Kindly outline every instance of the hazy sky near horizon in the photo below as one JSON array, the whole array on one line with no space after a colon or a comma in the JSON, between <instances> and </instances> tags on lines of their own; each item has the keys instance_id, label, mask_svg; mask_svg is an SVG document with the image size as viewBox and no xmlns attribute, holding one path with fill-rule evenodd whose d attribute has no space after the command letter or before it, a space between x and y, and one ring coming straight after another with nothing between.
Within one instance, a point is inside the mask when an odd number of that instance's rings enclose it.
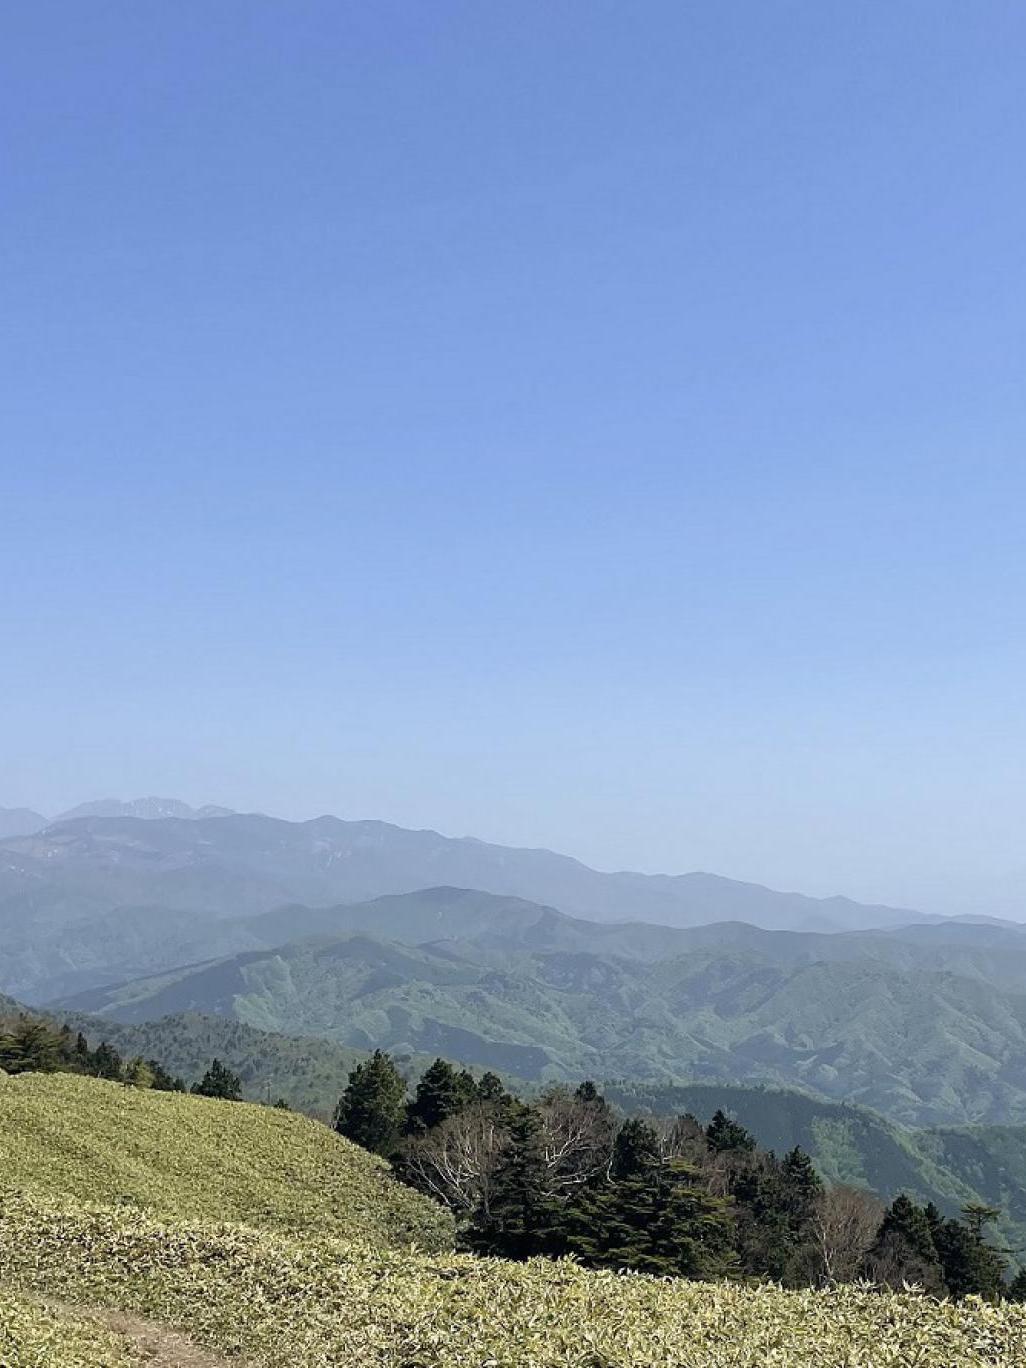
<instances>
[{"instance_id":1,"label":"hazy sky near horizon","mask_svg":"<svg viewBox=\"0 0 1026 1368\"><path fill-rule=\"evenodd\" d=\"M5 8L0 48L4 437L0 563L0 802L53 812L90 796L159 793L300 818L327 811L565 850L603 868L706 869L773 885L951 910L1026 912L1025 520L1026 502L1026 9L1019 0L642 3L182 0L175 4L34 2Z\"/></svg>"}]
</instances>

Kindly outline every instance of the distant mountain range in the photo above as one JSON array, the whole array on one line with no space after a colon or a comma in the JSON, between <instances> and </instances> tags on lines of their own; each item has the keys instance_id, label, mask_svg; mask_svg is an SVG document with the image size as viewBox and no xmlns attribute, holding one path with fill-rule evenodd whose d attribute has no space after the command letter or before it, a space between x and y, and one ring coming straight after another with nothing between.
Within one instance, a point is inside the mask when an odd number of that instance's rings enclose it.
<instances>
[{"instance_id":1,"label":"distant mountain range","mask_svg":"<svg viewBox=\"0 0 1026 1368\"><path fill-rule=\"evenodd\" d=\"M155 797L151 796L127 801L115 799L104 799L86 802L58 815L54 820L60 822L89 817L129 817L147 820L157 820L165 818L176 818L184 820L197 820L205 818L231 815L232 809L213 805L194 808L180 800Z\"/></svg>"},{"instance_id":2,"label":"distant mountain range","mask_svg":"<svg viewBox=\"0 0 1026 1368\"><path fill-rule=\"evenodd\" d=\"M611 1076L645 1080L697 1079L799 1085L828 1098L858 1101L905 1123L1026 1121L1026 933L1018 927L950 923L842 934L771 932L736 922L683 930L637 923L595 924L517 899L444 887L329 909L294 906L208 927L216 936L234 936L254 947L64 997L58 1007L135 1024L188 1011L220 1015L272 1032L322 1036L353 1048L382 1047L408 1054L435 1053L535 1080Z\"/></svg>"},{"instance_id":3,"label":"distant mountain range","mask_svg":"<svg viewBox=\"0 0 1026 1368\"><path fill-rule=\"evenodd\" d=\"M151 816L82 815L0 841L0 991L67 1011L97 1012L138 1027L165 1015L198 1012L288 1035L321 1036L351 1050L380 1046L411 1055L436 1053L534 1080L619 1076L655 1082L680 1078L804 1087L824 1098L858 1101L911 1124L1026 1121L1026 927L982 918L949 920L838 899L813 899L707 875L603 874L564 856L329 816L297 824L252 814L157 816L166 799L131 805Z\"/></svg>"},{"instance_id":4,"label":"distant mountain range","mask_svg":"<svg viewBox=\"0 0 1026 1368\"><path fill-rule=\"evenodd\" d=\"M191 810L188 817L81 816L0 843L0 926L5 902L27 896L37 914L67 919L124 905L155 905L222 916L268 911L284 903L331 904L443 885L471 888L554 906L566 913L598 921L643 921L679 927L736 919L769 928L832 931L903 925L921 918L916 912L837 898L817 899L698 872L676 876L598 872L571 858L550 852L492 845L470 838L449 838L432 831L414 831L375 821L345 821L329 816L297 824L259 815L204 816Z\"/></svg>"},{"instance_id":5,"label":"distant mountain range","mask_svg":"<svg viewBox=\"0 0 1026 1368\"><path fill-rule=\"evenodd\" d=\"M150 820L173 817L187 820L227 815L231 814L231 809L209 805L197 809L179 800L154 797L148 797L126 801L115 799L95 800L78 805L50 819L29 808L0 808L0 840L13 836L31 835L41 831L53 823L87 817L133 817Z\"/></svg>"}]
</instances>

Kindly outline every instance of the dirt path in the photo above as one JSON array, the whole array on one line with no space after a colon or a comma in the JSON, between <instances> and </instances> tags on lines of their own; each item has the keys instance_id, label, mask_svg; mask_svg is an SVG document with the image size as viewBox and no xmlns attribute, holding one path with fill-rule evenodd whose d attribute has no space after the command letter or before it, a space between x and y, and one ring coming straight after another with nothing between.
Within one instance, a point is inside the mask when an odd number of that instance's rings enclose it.
<instances>
[{"instance_id":1,"label":"dirt path","mask_svg":"<svg viewBox=\"0 0 1026 1368\"><path fill-rule=\"evenodd\" d=\"M152 1368L246 1368L245 1362L235 1357L230 1361L194 1343L185 1336L158 1323L131 1313L54 1301L45 1297L39 1297L41 1303L79 1318L95 1321L106 1329L126 1339L139 1351L144 1363Z\"/></svg>"},{"instance_id":2,"label":"dirt path","mask_svg":"<svg viewBox=\"0 0 1026 1368\"><path fill-rule=\"evenodd\" d=\"M145 1363L156 1368L229 1368L229 1361L196 1344L177 1332L133 1314L89 1308L86 1313L112 1331L128 1339L140 1353ZM233 1368L246 1368L239 1359L233 1359Z\"/></svg>"}]
</instances>

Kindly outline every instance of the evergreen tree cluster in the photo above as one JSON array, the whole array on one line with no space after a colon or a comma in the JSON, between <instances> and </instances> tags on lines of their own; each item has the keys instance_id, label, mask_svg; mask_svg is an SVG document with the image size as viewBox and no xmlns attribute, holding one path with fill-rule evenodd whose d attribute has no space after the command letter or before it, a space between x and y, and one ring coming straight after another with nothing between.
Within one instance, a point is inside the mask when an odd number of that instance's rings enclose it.
<instances>
[{"instance_id":1,"label":"evergreen tree cluster","mask_svg":"<svg viewBox=\"0 0 1026 1368\"><path fill-rule=\"evenodd\" d=\"M900 1195L889 1205L865 1261L865 1275L877 1283L897 1288L912 1283L935 1295L959 1298L972 1293L991 1300L1003 1295L1018 1300L1026 1299L1026 1281L1020 1273L1009 1286L1005 1284L1006 1261L1002 1253L987 1242L985 1229L999 1217L1000 1210L973 1203L962 1208L962 1219L944 1218L933 1202L920 1207L907 1195Z\"/></svg>"},{"instance_id":2,"label":"evergreen tree cluster","mask_svg":"<svg viewBox=\"0 0 1026 1368\"><path fill-rule=\"evenodd\" d=\"M690 1115L659 1124L636 1118L620 1119L592 1083L550 1089L530 1103L511 1095L493 1073L478 1079L440 1059L425 1072L412 1095L388 1054L379 1051L353 1071L336 1111L335 1127L344 1136L389 1158L401 1179L452 1208L466 1249L515 1259L571 1254L587 1265L693 1278L768 1278L792 1288L866 1279L883 1286L915 1285L934 1295L1026 1296L1026 1275L1006 1285L1004 1258L986 1240L985 1229L999 1214L990 1208L968 1207L958 1220L899 1195L888 1208L858 1189L824 1186L807 1154L797 1147L781 1157L759 1147L751 1133L721 1110L704 1127Z\"/></svg>"},{"instance_id":3,"label":"evergreen tree cluster","mask_svg":"<svg viewBox=\"0 0 1026 1368\"><path fill-rule=\"evenodd\" d=\"M92 1049L84 1033L74 1033L67 1024L57 1030L45 1019L25 1013L0 1027L0 1069L13 1074L32 1072L69 1072L124 1082L135 1086L167 1091L186 1091L183 1079L173 1077L157 1060L148 1060L138 1057L126 1060L105 1040Z\"/></svg>"},{"instance_id":4,"label":"evergreen tree cluster","mask_svg":"<svg viewBox=\"0 0 1026 1368\"><path fill-rule=\"evenodd\" d=\"M170 1073L158 1060L135 1057L127 1060L105 1040L92 1048L83 1032L75 1032L66 1024L58 1029L44 1018L25 1013L0 1024L0 1070L13 1074L33 1072L69 1072L121 1082L131 1086L162 1091L189 1092L185 1079ZM190 1088L193 1094L235 1101L242 1100L241 1079L218 1059L214 1059L202 1079Z\"/></svg>"}]
</instances>

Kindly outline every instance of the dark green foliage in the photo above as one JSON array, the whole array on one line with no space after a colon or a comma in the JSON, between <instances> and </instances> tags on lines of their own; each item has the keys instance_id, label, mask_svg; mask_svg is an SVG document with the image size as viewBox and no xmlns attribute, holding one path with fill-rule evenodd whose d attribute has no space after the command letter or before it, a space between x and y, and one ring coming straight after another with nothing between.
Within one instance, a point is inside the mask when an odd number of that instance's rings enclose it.
<instances>
[{"instance_id":1,"label":"dark green foliage","mask_svg":"<svg viewBox=\"0 0 1026 1368\"><path fill-rule=\"evenodd\" d=\"M231 1101L242 1101L241 1081L238 1076L224 1065L220 1060L215 1058L199 1083L193 1085L192 1092L197 1095Z\"/></svg>"},{"instance_id":2,"label":"dark green foliage","mask_svg":"<svg viewBox=\"0 0 1026 1368\"><path fill-rule=\"evenodd\" d=\"M847 1279L863 1276L888 1286L916 1285L935 1295L998 1297L1003 1292L1001 1255L986 1243L983 1232L997 1211L977 1204L966 1208L962 1220L946 1219L935 1205L920 1206L904 1193L896 1196L872 1235L873 1208L859 1207L857 1191L841 1188L829 1195L807 1152L795 1144L780 1158L758 1146L749 1132L719 1108L706 1129L688 1115L660 1128L637 1116L613 1127L610 1107L594 1084L550 1088L529 1105L512 1098L446 1112L440 1123L409 1142L397 1165L400 1173L446 1202L462 1224L465 1247L514 1259L567 1253L589 1265L703 1279L738 1275L771 1279L792 1287L817 1285L843 1267ZM429 1164L451 1162L455 1153L460 1164L478 1164L471 1183L475 1202L466 1201L467 1189L439 1182ZM424 1101L440 1094L456 1100L454 1070L432 1068ZM1015 1283L1013 1295L1026 1297L1026 1275ZM499 1142L490 1148L484 1140L495 1131Z\"/></svg>"},{"instance_id":3,"label":"dark green foliage","mask_svg":"<svg viewBox=\"0 0 1026 1368\"><path fill-rule=\"evenodd\" d=\"M9 1018L5 1028L0 1027L0 1068L12 1073L37 1072L69 1072L125 1082L135 1086L184 1091L187 1085L180 1079L173 1079L157 1060L136 1056L125 1066L121 1053L103 1039L94 1050L90 1048L86 1035L80 1031L76 1032L66 1023L57 1029L50 1018L22 1011L14 1018Z\"/></svg>"},{"instance_id":4,"label":"dark green foliage","mask_svg":"<svg viewBox=\"0 0 1026 1368\"><path fill-rule=\"evenodd\" d=\"M610 1166L610 1176L615 1180L622 1181L649 1175L659 1163L660 1155L658 1138L653 1128L641 1119L631 1118L624 1122L615 1136Z\"/></svg>"},{"instance_id":5,"label":"dark green foliage","mask_svg":"<svg viewBox=\"0 0 1026 1368\"><path fill-rule=\"evenodd\" d=\"M334 1119L334 1127L342 1135L367 1149L387 1156L395 1152L405 1120L406 1084L389 1055L377 1049L370 1059L356 1066L349 1075L348 1085L339 1102Z\"/></svg>"},{"instance_id":6,"label":"dark green foliage","mask_svg":"<svg viewBox=\"0 0 1026 1368\"><path fill-rule=\"evenodd\" d=\"M1005 1291L1006 1298L1011 1301L1022 1302L1026 1301L1026 1267L1018 1271Z\"/></svg>"},{"instance_id":7,"label":"dark green foliage","mask_svg":"<svg viewBox=\"0 0 1026 1368\"><path fill-rule=\"evenodd\" d=\"M733 1120L722 1110L716 1110L706 1130L706 1137L710 1148L718 1152L733 1151L753 1151L756 1146L755 1138L742 1126Z\"/></svg>"},{"instance_id":8,"label":"dark green foliage","mask_svg":"<svg viewBox=\"0 0 1026 1368\"><path fill-rule=\"evenodd\" d=\"M880 1230L880 1238L893 1234L899 1236L917 1256L932 1263L937 1260L937 1251L934 1236L936 1217L934 1211L928 1214L926 1209L918 1206L906 1195L902 1194L895 1198L885 1215Z\"/></svg>"},{"instance_id":9,"label":"dark green foliage","mask_svg":"<svg viewBox=\"0 0 1026 1368\"><path fill-rule=\"evenodd\" d=\"M705 1279L725 1276L736 1264L732 1205L729 1199L713 1196L703 1188L699 1173L681 1160L671 1160L630 1178L615 1180L599 1190L590 1233L582 1238L576 1251L584 1262L599 1266L626 1267L653 1274Z\"/></svg>"},{"instance_id":10,"label":"dark green foliage","mask_svg":"<svg viewBox=\"0 0 1026 1368\"><path fill-rule=\"evenodd\" d=\"M876 1283L896 1288L906 1285L917 1285L936 1295L943 1295L947 1289L936 1238L944 1224L935 1208L921 1208L905 1194L899 1194L887 1209L874 1242L866 1255L865 1270L868 1277Z\"/></svg>"},{"instance_id":11,"label":"dark green foliage","mask_svg":"<svg viewBox=\"0 0 1026 1368\"><path fill-rule=\"evenodd\" d=\"M486 1071L479 1080L477 1086L478 1100L485 1103L492 1103L505 1102L510 1099L510 1095L500 1079L494 1072Z\"/></svg>"},{"instance_id":12,"label":"dark green foliage","mask_svg":"<svg viewBox=\"0 0 1026 1368\"><path fill-rule=\"evenodd\" d=\"M942 1223L934 1238L948 1291L955 1298L975 1293L992 1301L1003 1293L1006 1263L1002 1255L985 1241L986 1226L994 1221L1000 1213L996 1209L977 1204L969 1204L963 1210L963 1221L947 1220Z\"/></svg>"},{"instance_id":13,"label":"dark green foliage","mask_svg":"<svg viewBox=\"0 0 1026 1368\"><path fill-rule=\"evenodd\" d=\"M703 1187L699 1170L679 1159L662 1161L657 1136L652 1128L636 1119L625 1122L616 1136L608 1179L600 1176L572 1195L560 1223L564 1247L588 1265L631 1269L656 1275L711 1278L725 1275L736 1264L733 1217L730 1200L713 1196Z\"/></svg>"},{"instance_id":14,"label":"dark green foliage","mask_svg":"<svg viewBox=\"0 0 1026 1368\"><path fill-rule=\"evenodd\" d=\"M892 1202L884 1217L874 1243L866 1257L866 1272L874 1281L894 1287L914 1283L935 1294L959 1298L973 1293L994 1300L1003 1294L1006 1263L1000 1252L986 1242L986 1229L1000 1214L997 1209L973 1202L963 1209L963 1219L945 1219L933 1203L921 1208L904 1193Z\"/></svg>"},{"instance_id":15,"label":"dark green foliage","mask_svg":"<svg viewBox=\"0 0 1026 1368\"><path fill-rule=\"evenodd\" d=\"M510 1125L507 1146L493 1174L487 1208L478 1210L470 1238L471 1247L517 1260L555 1251L559 1248L562 1211L551 1191L543 1145L541 1119L532 1108L519 1107Z\"/></svg>"},{"instance_id":16,"label":"dark green foliage","mask_svg":"<svg viewBox=\"0 0 1026 1368\"><path fill-rule=\"evenodd\" d=\"M405 1129L407 1134L416 1135L435 1127L479 1098L478 1086L473 1078L466 1070L457 1071L450 1063L440 1058L435 1060L425 1072L417 1086L414 1097L407 1106Z\"/></svg>"},{"instance_id":17,"label":"dark green foliage","mask_svg":"<svg viewBox=\"0 0 1026 1368\"><path fill-rule=\"evenodd\" d=\"M726 1186L737 1207L739 1254L743 1271L755 1275L766 1275L788 1286L802 1286L808 1281L814 1237L813 1221L823 1186L806 1153L795 1147L781 1162L773 1154L743 1145L716 1151L717 1165L726 1177Z\"/></svg>"},{"instance_id":18,"label":"dark green foliage","mask_svg":"<svg viewBox=\"0 0 1026 1368\"><path fill-rule=\"evenodd\" d=\"M90 1070L95 1076L110 1079L120 1079L122 1075L123 1062L120 1053L105 1041L101 1041L100 1045L92 1053L90 1064Z\"/></svg>"},{"instance_id":19,"label":"dark green foliage","mask_svg":"<svg viewBox=\"0 0 1026 1368\"><path fill-rule=\"evenodd\" d=\"M63 1037L46 1023L38 1018L22 1015L9 1031L0 1036L0 1067L11 1074L34 1071L52 1072L60 1068Z\"/></svg>"}]
</instances>

